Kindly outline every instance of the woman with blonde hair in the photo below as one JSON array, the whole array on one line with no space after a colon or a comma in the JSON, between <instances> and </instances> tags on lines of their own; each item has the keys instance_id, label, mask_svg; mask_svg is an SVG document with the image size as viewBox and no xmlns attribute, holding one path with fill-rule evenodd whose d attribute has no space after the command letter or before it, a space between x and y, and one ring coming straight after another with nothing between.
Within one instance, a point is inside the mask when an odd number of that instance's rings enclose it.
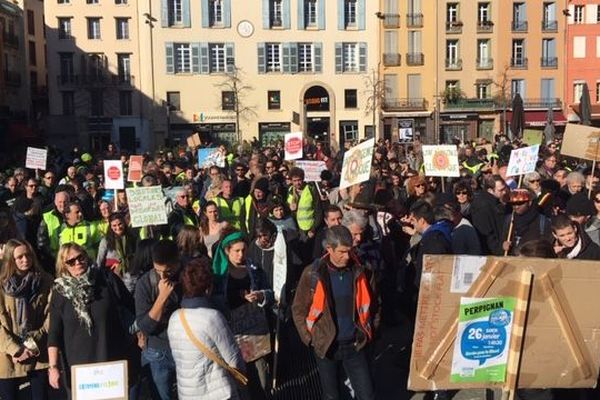
<instances>
[{"instance_id":1,"label":"woman with blonde hair","mask_svg":"<svg viewBox=\"0 0 600 400\"><path fill-rule=\"evenodd\" d=\"M30 383L31 397L35 399L46 399L48 358L46 348L46 338L48 318L48 303L52 285L52 277L41 269L31 245L26 241L11 239L6 244L4 250L3 265L0 275L1 292L0 297L0 344L4 354L0 358L0 399L17 399L20 385L26 382Z\"/></svg>"}]
</instances>

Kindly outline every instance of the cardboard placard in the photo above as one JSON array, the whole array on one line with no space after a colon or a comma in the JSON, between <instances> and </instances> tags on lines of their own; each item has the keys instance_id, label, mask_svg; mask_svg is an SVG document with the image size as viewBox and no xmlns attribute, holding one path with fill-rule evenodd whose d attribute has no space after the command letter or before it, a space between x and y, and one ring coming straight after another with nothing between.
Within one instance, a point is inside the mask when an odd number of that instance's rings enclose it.
<instances>
[{"instance_id":1,"label":"cardboard placard","mask_svg":"<svg viewBox=\"0 0 600 400\"><path fill-rule=\"evenodd\" d=\"M423 157L426 176L451 177L460 177L460 171L458 159L458 148L454 145L422 145Z\"/></svg>"},{"instance_id":2,"label":"cardboard placard","mask_svg":"<svg viewBox=\"0 0 600 400\"><path fill-rule=\"evenodd\" d=\"M215 165L221 168L225 167L225 157L218 148L203 148L198 150L198 160L199 168L208 168Z\"/></svg>"},{"instance_id":3,"label":"cardboard placard","mask_svg":"<svg viewBox=\"0 0 600 400\"><path fill-rule=\"evenodd\" d=\"M250 362L269 354L271 351L271 346L270 333L264 309L252 303L247 303L231 311L231 328L239 347L243 357L246 362Z\"/></svg>"},{"instance_id":4,"label":"cardboard placard","mask_svg":"<svg viewBox=\"0 0 600 400\"><path fill-rule=\"evenodd\" d=\"M541 145L543 141L543 133L545 133L541 130L528 129L524 129L523 132L523 143L525 143L530 146L537 145Z\"/></svg>"},{"instance_id":5,"label":"cardboard placard","mask_svg":"<svg viewBox=\"0 0 600 400\"><path fill-rule=\"evenodd\" d=\"M284 139L284 143L285 159L286 161L299 159L303 157L303 132L293 132L291 133L286 133Z\"/></svg>"},{"instance_id":6,"label":"cardboard placard","mask_svg":"<svg viewBox=\"0 0 600 400\"><path fill-rule=\"evenodd\" d=\"M121 400L127 400L129 395L128 382L128 362L124 360L117 361L76 365L71 366L71 388L73 400L104 400L108 399Z\"/></svg>"},{"instance_id":7,"label":"cardboard placard","mask_svg":"<svg viewBox=\"0 0 600 400\"><path fill-rule=\"evenodd\" d=\"M560 153L563 155L594 161L600 161L600 128L574 124L567 124L563 138Z\"/></svg>"},{"instance_id":8,"label":"cardboard placard","mask_svg":"<svg viewBox=\"0 0 600 400\"><path fill-rule=\"evenodd\" d=\"M535 171L538 159L540 144L536 145L512 150L511 153L507 169L506 176L513 176L524 175Z\"/></svg>"},{"instance_id":9,"label":"cardboard placard","mask_svg":"<svg viewBox=\"0 0 600 400\"><path fill-rule=\"evenodd\" d=\"M143 172L143 156L137 155L132 155L129 160L128 169L128 174L127 181L132 182L140 182L142 178Z\"/></svg>"},{"instance_id":10,"label":"cardboard placard","mask_svg":"<svg viewBox=\"0 0 600 400\"><path fill-rule=\"evenodd\" d=\"M30 147L27 147L26 159L25 168L45 170L47 165L47 149L42 149Z\"/></svg>"},{"instance_id":11,"label":"cardboard placard","mask_svg":"<svg viewBox=\"0 0 600 400\"><path fill-rule=\"evenodd\" d=\"M304 170L305 176L305 182L320 182L321 178L320 176L322 171L327 169L324 161L317 161L295 160L295 166Z\"/></svg>"},{"instance_id":12,"label":"cardboard placard","mask_svg":"<svg viewBox=\"0 0 600 400\"><path fill-rule=\"evenodd\" d=\"M191 149L195 149L197 147L201 146L201 142L200 137L198 133L195 133L187 138L187 144Z\"/></svg>"},{"instance_id":13,"label":"cardboard placard","mask_svg":"<svg viewBox=\"0 0 600 400\"><path fill-rule=\"evenodd\" d=\"M542 259L518 257L487 257L484 265L479 268L481 257L425 255L424 259L413 343L408 388L417 391L477 388L503 388L507 384L498 382L451 382L452 346L457 335L458 315L461 297L475 297L479 298L510 297L522 300L523 294L521 283L523 274L533 275L526 330L522 349L517 339L510 342L509 364L519 355L521 360L518 382L519 388L582 388L595 386L600 365L600 314L596 310L600 297L600 263L593 261L558 259ZM467 294L451 292L451 287L456 280L462 280L468 289ZM523 320L518 321L516 315L513 335L519 335ZM457 268L457 264L470 264L470 258L477 265L473 268ZM516 376L508 372L507 381L514 381ZM515 313L522 308L517 306Z\"/></svg>"},{"instance_id":14,"label":"cardboard placard","mask_svg":"<svg viewBox=\"0 0 600 400\"><path fill-rule=\"evenodd\" d=\"M119 160L104 160L103 164L104 166L104 185L105 189L117 189L117 190L125 188L124 182L124 178L122 162Z\"/></svg>"},{"instance_id":15,"label":"cardboard placard","mask_svg":"<svg viewBox=\"0 0 600 400\"><path fill-rule=\"evenodd\" d=\"M348 187L368 180L370 177L375 140L376 139L372 138L362 143L357 145L345 152L344 157L339 188L343 189Z\"/></svg>"},{"instance_id":16,"label":"cardboard placard","mask_svg":"<svg viewBox=\"0 0 600 400\"><path fill-rule=\"evenodd\" d=\"M165 203L165 197L160 186L152 186L148 187L127 188L126 191L128 201L131 224L134 228L146 226L167 224L167 215Z\"/></svg>"}]
</instances>

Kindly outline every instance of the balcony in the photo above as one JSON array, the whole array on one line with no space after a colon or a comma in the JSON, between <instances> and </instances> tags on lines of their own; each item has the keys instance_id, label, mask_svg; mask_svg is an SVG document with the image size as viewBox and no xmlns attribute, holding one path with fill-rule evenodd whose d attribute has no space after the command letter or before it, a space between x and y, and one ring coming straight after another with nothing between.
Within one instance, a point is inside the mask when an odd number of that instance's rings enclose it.
<instances>
[{"instance_id":1,"label":"balcony","mask_svg":"<svg viewBox=\"0 0 600 400\"><path fill-rule=\"evenodd\" d=\"M562 103L559 98L549 98L543 99L529 98L525 98L523 104L525 109L537 109L548 110L549 108L556 109L562 109Z\"/></svg>"},{"instance_id":2,"label":"balcony","mask_svg":"<svg viewBox=\"0 0 600 400\"><path fill-rule=\"evenodd\" d=\"M95 87L134 87L134 76L128 75L122 75L107 73L102 74L82 75L72 75L66 74L57 76L57 82L59 86Z\"/></svg>"},{"instance_id":3,"label":"balcony","mask_svg":"<svg viewBox=\"0 0 600 400\"><path fill-rule=\"evenodd\" d=\"M477 58L476 62L476 66L477 70L490 70L494 68L494 63L492 58Z\"/></svg>"},{"instance_id":4,"label":"balcony","mask_svg":"<svg viewBox=\"0 0 600 400\"><path fill-rule=\"evenodd\" d=\"M542 57L541 60L541 67L544 68L550 69L554 69L558 68L558 58L556 57Z\"/></svg>"},{"instance_id":5,"label":"balcony","mask_svg":"<svg viewBox=\"0 0 600 400\"><path fill-rule=\"evenodd\" d=\"M496 102L492 99L466 98L458 99L459 100L447 101L445 104L445 109L448 110L494 110L496 107Z\"/></svg>"},{"instance_id":6,"label":"balcony","mask_svg":"<svg viewBox=\"0 0 600 400\"><path fill-rule=\"evenodd\" d=\"M457 34L462 32L463 23L461 22L463 21L447 21L446 24L446 33Z\"/></svg>"},{"instance_id":7,"label":"balcony","mask_svg":"<svg viewBox=\"0 0 600 400\"><path fill-rule=\"evenodd\" d=\"M31 95L33 99L36 99L47 98L48 94L48 90L47 86L36 86L31 88Z\"/></svg>"},{"instance_id":8,"label":"balcony","mask_svg":"<svg viewBox=\"0 0 600 400\"><path fill-rule=\"evenodd\" d=\"M12 33L8 33L4 33L3 41L6 46L14 48L18 48L19 46L19 40L18 36Z\"/></svg>"},{"instance_id":9,"label":"balcony","mask_svg":"<svg viewBox=\"0 0 600 400\"><path fill-rule=\"evenodd\" d=\"M528 30L528 22L526 21L512 21L511 28L513 33L514 32L527 32Z\"/></svg>"},{"instance_id":10,"label":"balcony","mask_svg":"<svg viewBox=\"0 0 600 400\"><path fill-rule=\"evenodd\" d=\"M520 58L511 58L511 62L510 64L511 68L516 69L527 69L528 67L528 59L523 57L518 57Z\"/></svg>"},{"instance_id":11,"label":"balcony","mask_svg":"<svg viewBox=\"0 0 600 400\"><path fill-rule=\"evenodd\" d=\"M424 54L422 53L407 53L406 56L406 64L410 66L415 66L424 65Z\"/></svg>"},{"instance_id":12,"label":"balcony","mask_svg":"<svg viewBox=\"0 0 600 400\"><path fill-rule=\"evenodd\" d=\"M5 83L7 86L18 87L21 85L21 75L19 72L15 71L5 70L4 73Z\"/></svg>"},{"instance_id":13,"label":"balcony","mask_svg":"<svg viewBox=\"0 0 600 400\"><path fill-rule=\"evenodd\" d=\"M486 20L484 21L478 21L477 26L477 33L492 33L493 31L493 27L494 23L492 21Z\"/></svg>"},{"instance_id":14,"label":"balcony","mask_svg":"<svg viewBox=\"0 0 600 400\"><path fill-rule=\"evenodd\" d=\"M543 20L542 23L542 31L545 32L558 32L558 21L556 20Z\"/></svg>"},{"instance_id":15,"label":"balcony","mask_svg":"<svg viewBox=\"0 0 600 400\"><path fill-rule=\"evenodd\" d=\"M419 28L423 27L423 14L421 13L417 13L415 14L408 14L407 17L407 27L410 28Z\"/></svg>"},{"instance_id":16,"label":"balcony","mask_svg":"<svg viewBox=\"0 0 600 400\"><path fill-rule=\"evenodd\" d=\"M397 53L384 53L383 58L384 67L385 66L400 66L401 64L401 55Z\"/></svg>"},{"instance_id":17,"label":"balcony","mask_svg":"<svg viewBox=\"0 0 600 400\"><path fill-rule=\"evenodd\" d=\"M448 71L458 71L462 70L462 59L446 59L445 62L445 69Z\"/></svg>"},{"instance_id":18,"label":"balcony","mask_svg":"<svg viewBox=\"0 0 600 400\"><path fill-rule=\"evenodd\" d=\"M400 15L398 14L384 14L383 16L384 22L383 20L384 28L400 28Z\"/></svg>"},{"instance_id":19,"label":"balcony","mask_svg":"<svg viewBox=\"0 0 600 400\"><path fill-rule=\"evenodd\" d=\"M283 22L281 18L272 18L271 21L271 27L274 28L279 28L283 26Z\"/></svg>"},{"instance_id":20,"label":"balcony","mask_svg":"<svg viewBox=\"0 0 600 400\"><path fill-rule=\"evenodd\" d=\"M385 98L383 104L383 109L386 111L426 111L428 106L427 101L423 98Z\"/></svg>"},{"instance_id":21,"label":"balcony","mask_svg":"<svg viewBox=\"0 0 600 400\"><path fill-rule=\"evenodd\" d=\"M62 75L57 75L57 84L60 86L69 86L74 85L77 81L77 76L72 74L60 74Z\"/></svg>"}]
</instances>

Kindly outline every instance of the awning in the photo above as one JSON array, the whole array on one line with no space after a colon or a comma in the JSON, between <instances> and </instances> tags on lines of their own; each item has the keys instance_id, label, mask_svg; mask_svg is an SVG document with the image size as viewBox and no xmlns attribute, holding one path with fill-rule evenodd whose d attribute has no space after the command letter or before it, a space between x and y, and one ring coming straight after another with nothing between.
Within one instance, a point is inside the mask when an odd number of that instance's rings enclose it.
<instances>
[{"instance_id":1,"label":"awning","mask_svg":"<svg viewBox=\"0 0 600 400\"><path fill-rule=\"evenodd\" d=\"M547 115L548 111L525 111L525 127L545 127L547 120ZM561 111L553 111L553 126L564 126L567 124L567 120ZM512 119L512 111L507 111L507 120L509 124Z\"/></svg>"},{"instance_id":2,"label":"awning","mask_svg":"<svg viewBox=\"0 0 600 400\"><path fill-rule=\"evenodd\" d=\"M592 104L591 107L592 118L599 119L600 117L600 104ZM571 105L571 107L580 117L580 106L578 103L576 104Z\"/></svg>"}]
</instances>

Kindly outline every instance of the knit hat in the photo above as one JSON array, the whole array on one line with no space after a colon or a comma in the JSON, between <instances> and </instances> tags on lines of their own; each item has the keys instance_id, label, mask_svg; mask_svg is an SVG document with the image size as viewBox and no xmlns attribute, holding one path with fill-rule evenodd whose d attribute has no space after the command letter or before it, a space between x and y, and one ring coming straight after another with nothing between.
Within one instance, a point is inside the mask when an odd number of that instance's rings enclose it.
<instances>
[{"instance_id":1,"label":"knit hat","mask_svg":"<svg viewBox=\"0 0 600 400\"><path fill-rule=\"evenodd\" d=\"M593 204L592 200L588 199L587 195L583 192L579 192L570 197L571 198L567 201L566 210L566 214L572 216L590 216L595 214L595 208Z\"/></svg>"},{"instance_id":2,"label":"knit hat","mask_svg":"<svg viewBox=\"0 0 600 400\"><path fill-rule=\"evenodd\" d=\"M262 191L263 193L268 194L269 192L269 182L267 178L263 177L256 181L254 185L254 189L258 189Z\"/></svg>"}]
</instances>

